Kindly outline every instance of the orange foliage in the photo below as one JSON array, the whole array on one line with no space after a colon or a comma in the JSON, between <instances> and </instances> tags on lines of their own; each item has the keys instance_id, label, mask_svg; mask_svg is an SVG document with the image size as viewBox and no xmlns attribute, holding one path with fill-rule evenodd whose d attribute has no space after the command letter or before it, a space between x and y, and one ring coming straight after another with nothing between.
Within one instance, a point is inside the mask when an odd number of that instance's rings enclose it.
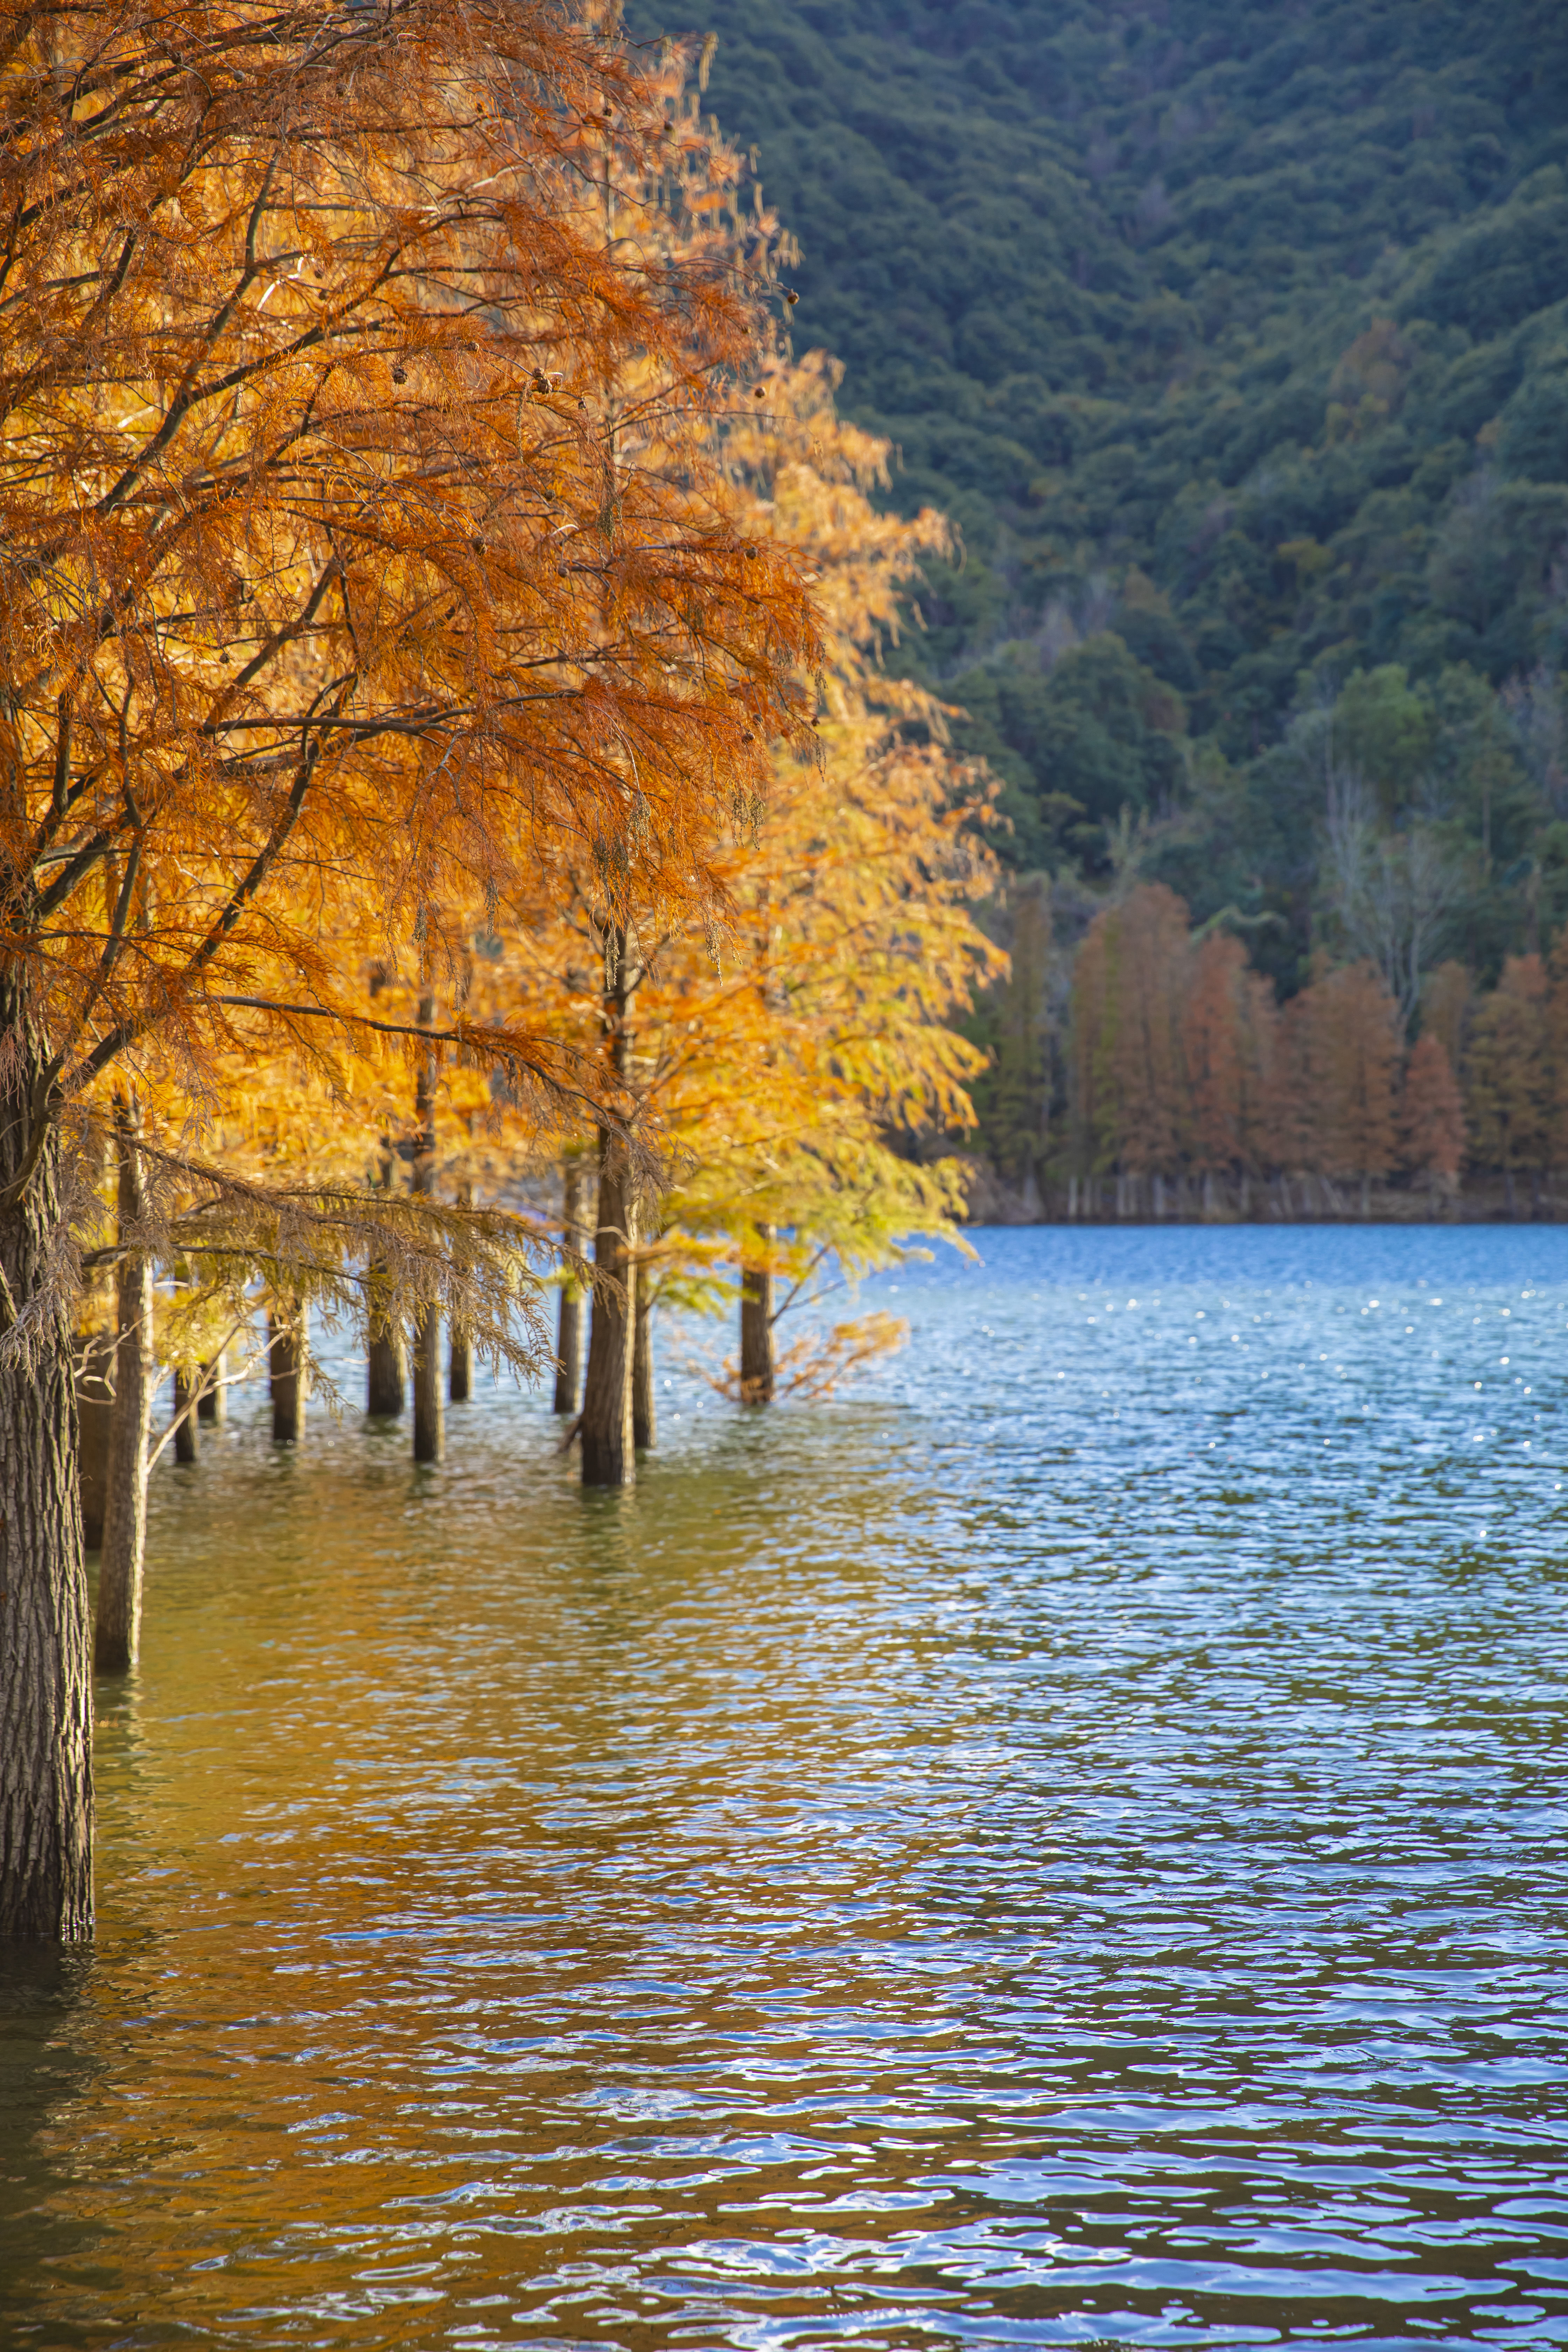
<instances>
[{"instance_id":1,"label":"orange foliage","mask_svg":"<svg viewBox=\"0 0 1568 2352\"><path fill-rule=\"evenodd\" d=\"M1479 1004L1472 1024L1467 1065L1467 1092L1471 1160L1479 1166L1500 1171L1510 1178L1519 1171L1539 1171L1548 1163L1552 1129L1552 1091L1549 1053L1546 971L1539 955L1507 958L1498 987Z\"/></svg>"},{"instance_id":2,"label":"orange foliage","mask_svg":"<svg viewBox=\"0 0 1568 2352\"><path fill-rule=\"evenodd\" d=\"M1123 904L1106 909L1091 924L1079 953L1075 981L1075 1108L1080 1131L1092 1139L1096 1165L1163 1174L1177 1173L1185 1156L1188 1122L1188 1083L1184 1049L1183 1017L1190 957L1186 907L1168 887L1155 884L1136 888Z\"/></svg>"},{"instance_id":3,"label":"orange foliage","mask_svg":"<svg viewBox=\"0 0 1568 2352\"><path fill-rule=\"evenodd\" d=\"M715 816L765 783L770 740L804 727L799 676L817 656L805 591L789 557L743 525L713 427L768 344L766 321L718 261L679 257L645 194L653 165L696 139L672 123L676 83L540 1L494 17L417 0L396 14L174 4L153 22L124 0L18 18L5 66L6 337L0 369L0 540L8 571L4 605L5 951L29 989L33 1096L58 1109L127 1055L198 1086L216 1050L251 1050L270 1029L309 1051L319 1024L353 1040L363 965L446 908L533 917L565 856L610 908L711 900ZM504 1023L484 1034L449 1011L443 1026L550 1079L562 1074L548 1040ZM623 167L632 189L625 215L605 223Z\"/></svg>"}]
</instances>

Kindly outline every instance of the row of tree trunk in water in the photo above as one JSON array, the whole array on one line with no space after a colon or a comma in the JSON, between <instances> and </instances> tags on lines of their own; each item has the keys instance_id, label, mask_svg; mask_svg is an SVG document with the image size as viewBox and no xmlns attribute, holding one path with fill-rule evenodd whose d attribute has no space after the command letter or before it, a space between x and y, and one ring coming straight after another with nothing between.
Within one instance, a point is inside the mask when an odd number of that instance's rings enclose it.
<instances>
[{"instance_id":1,"label":"row of tree trunk in water","mask_svg":"<svg viewBox=\"0 0 1568 2352\"><path fill-rule=\"evenodd\" d=\"M101 1672L125 1671L139 1652L153 1398L157 1377L153 1348L154 1276L145 1254L126 1254L117 1270L113 1326L78 1338L76 1370L80 1498L85 1549L100 1553L93 1660ZM599 1174L594 1282L586 1286L568 1271L559 1289L552 1408L570 1423L562 1449L580 1442L584 1485L615 1488L634 1483L636 1455L657 1444L651 1286L636 1255L636 1202L606 1153ZM366 1413L374 1421L401 1418L412 1402L412 1454L416 1465L438 1465L445 1452L445 1402L466 1403L474 1391L474 1349L467 1331L452 1329L443 1380L441 1317L427 1307L413 1324L412 1343L396 1325L372 1327L366 1355ZM296 1300L268 1309L266 1356L274 1443L297 1444L303 1435L309 1384L306 1309ZM760 1264L742 1271L740 1400L750 1406L773 1402L775 1391L773 1276ZM231 1379L226 1349L193 1375L175 1370L172 1421L163 1438L182 1465L199 1462L202 1428L224 1424ZM585 1163L574 1155L565 1161L563 1237L568 1251L582 1255L591 1187ZM120 1153L118 1205L121 1225L134 1227L143 1209L134 1148Z\"/></svg>"}]
</instances>

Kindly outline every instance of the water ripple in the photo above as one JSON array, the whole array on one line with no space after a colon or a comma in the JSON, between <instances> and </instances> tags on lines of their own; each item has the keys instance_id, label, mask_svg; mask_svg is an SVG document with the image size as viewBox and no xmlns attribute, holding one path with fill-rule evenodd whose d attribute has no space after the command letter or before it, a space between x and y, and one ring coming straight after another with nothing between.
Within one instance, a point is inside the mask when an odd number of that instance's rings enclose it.
<instances>
[{"instance_id":1,"label":"water ripple","mask_svg":"<svg viewBox=\"0 0 1568 2352\"><path fill-rule=\"evenodd\" d=\"M699 2347L1568 2343L1568 2119L1561 1990L1568 1966L1563 1400L1568 1263L1556 1231L994 1234L981 1265L903 1269L869 1288L913 1324L910 1349L852 1401L743 1421L672 1374L663 1446L634 1498L582 1496L538 1404L496 1391L453 1416L448 1466L415 1474L397 1437L321 1423L291 1459L245 1413L195 1470L156 1474L145 1660L132 1685L100 1696L100 1941L91 1957L12 1957L1 2034L0 2326L16 2346Z\"/></svg>"}]
</instances>

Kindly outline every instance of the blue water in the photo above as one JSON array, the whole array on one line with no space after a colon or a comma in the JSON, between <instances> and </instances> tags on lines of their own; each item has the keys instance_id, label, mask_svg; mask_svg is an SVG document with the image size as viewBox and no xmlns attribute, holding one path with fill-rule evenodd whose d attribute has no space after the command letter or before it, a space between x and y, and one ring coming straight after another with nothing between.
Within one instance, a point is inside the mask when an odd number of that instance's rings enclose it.
<instances>
[{"instance_id":1,"label":"blue water","mask_svg":"<svg viewBox=\"0 0 1568 2352\"><path fill-rule=\"evenodd\" d=\"M1568 2109L1565 2084L1568 1238L1554 1228L1003 1232L864 1286L912 1326L908 1349L832 1402L742 1417L663 1352L660 1448L630 1496L584 1496L540 1403L497 1389L451 1415L447 1467L416 1474L394 1434L315 1415L297 1457L272 1449L257 1404L190 1470L157 1469L142 1667L100 1701L100 1939L91 1958L11 1962L3 2040L0 2338L20 2346L667 2347L1568 2343Z\"/></svg>"}]
</instances>

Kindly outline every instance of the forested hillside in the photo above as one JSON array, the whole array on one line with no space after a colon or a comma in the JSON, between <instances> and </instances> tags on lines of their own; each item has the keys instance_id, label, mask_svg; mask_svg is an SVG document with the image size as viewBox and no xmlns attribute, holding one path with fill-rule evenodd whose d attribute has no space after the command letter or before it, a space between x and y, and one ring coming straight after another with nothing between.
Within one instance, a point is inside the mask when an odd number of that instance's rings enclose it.
<instances>
[{"instance_id":1,"label":"forested hillside","mask_svg":"<svg viewBox=\"0 0 1568 2352\"><path fill-rule=\"evenodd\" d=\"M847 412L892 435L903 459L889 495L901 509L940 504L962 530L963 561L932 565L899 658L970 714L959 735L1005 777L1004 859L1058 877L1054 951L1069 954L1099 896L1159 878L1179 889L1198 924L1223 918L1287 996L1305 983L1314 952L1426 966L1456 956L1489 983L1508 953L1546 948L1568 914L1568 759L1559 684L1568 626L1568 9L1528 0L1481 9L1442 0L709 0L695 28L716 33L708 102L754 153L766 194L801 241L795 340L839 355ZM688 30L653 0L637 0L635 31ZM1419 1026L1419 970L1406 1021Z\"/></svg>"}]
</instances>

